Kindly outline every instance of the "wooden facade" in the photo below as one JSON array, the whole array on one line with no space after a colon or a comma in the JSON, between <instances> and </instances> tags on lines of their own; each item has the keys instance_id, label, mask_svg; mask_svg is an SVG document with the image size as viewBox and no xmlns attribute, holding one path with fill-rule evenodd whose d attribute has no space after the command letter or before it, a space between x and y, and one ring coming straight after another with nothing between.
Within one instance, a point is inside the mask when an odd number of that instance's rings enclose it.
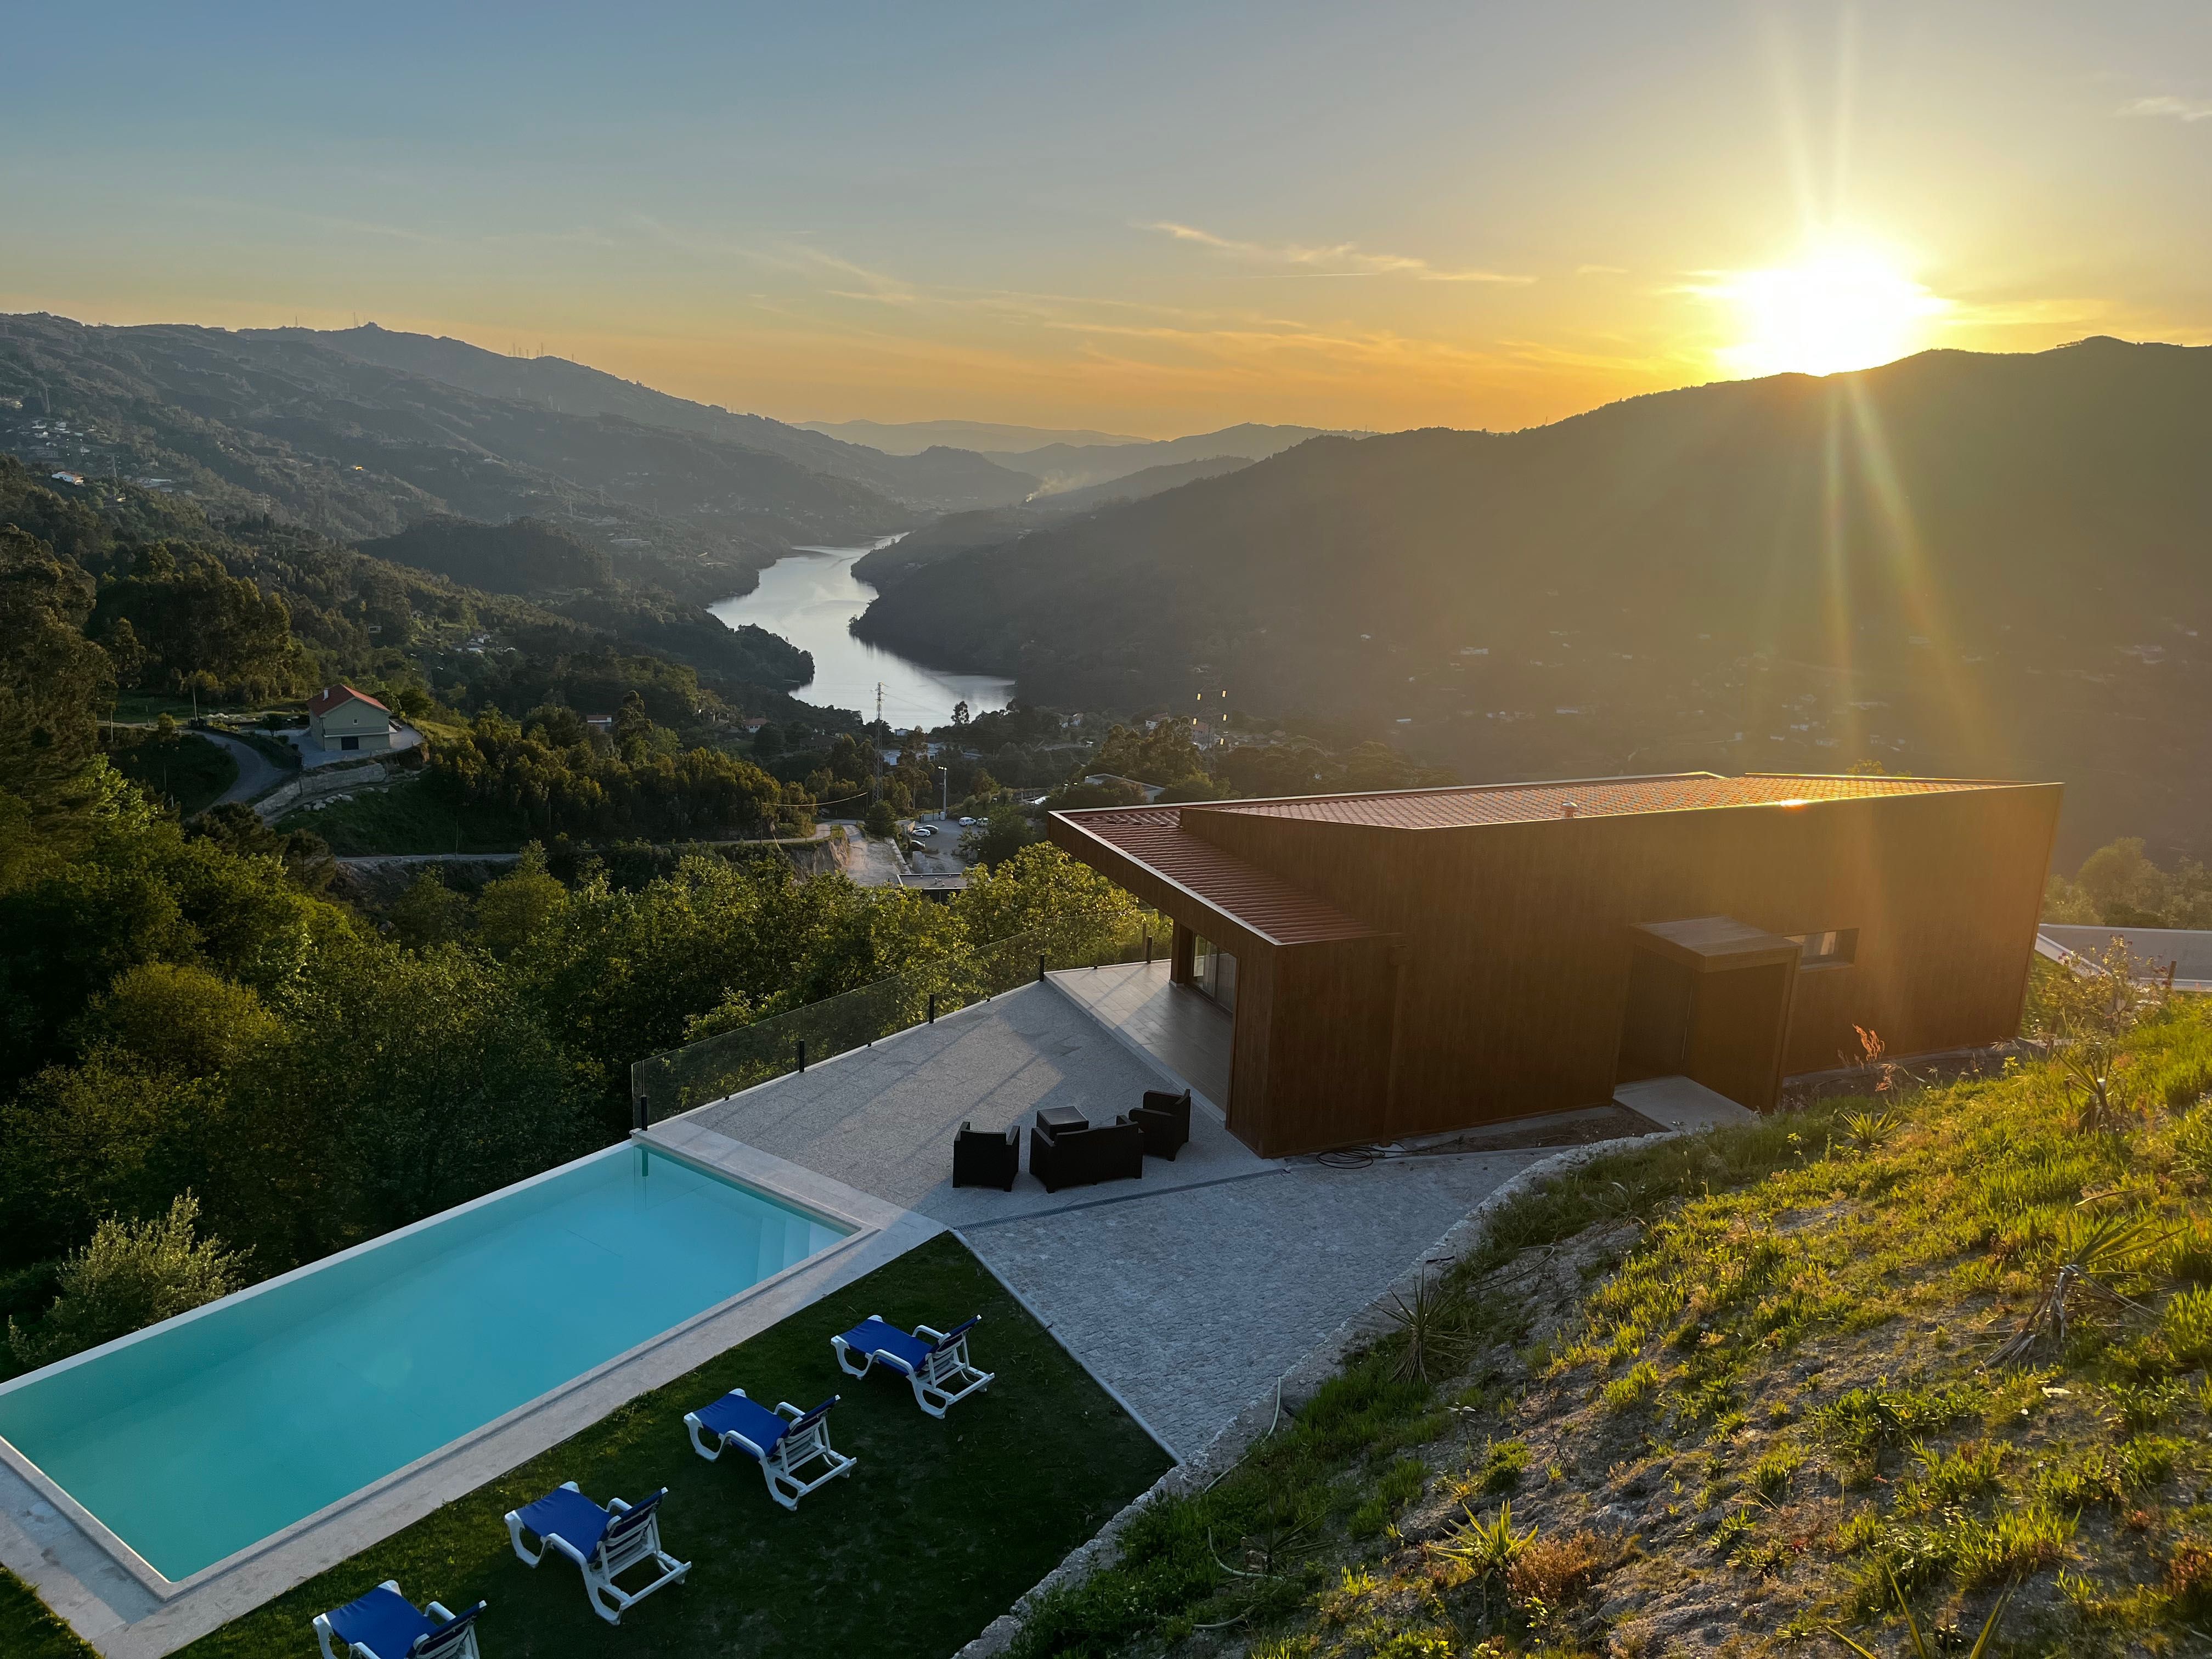
<instances>
[{"instance_id":1,"label":"wooden facade","mask_svg":"<svg viewBox=\"0 0 2212 1659\"><path fill-rule=\"evenodd\" d=\"M2016 1032L2061 793L2059 786L1892 780L1727 779L1704 776L1054 814L1054 841L1238 959L1229 1127L1263 1155L1393 1139L1607 1101L1616 1084L1676 1055L1682 1072L1758 1109L1771 1104L1782 1076L1830 1067L1857 1051L1856 1026L1876 1032L1899 1056L1999 1042Z\"/></svg>"}]
</instances>

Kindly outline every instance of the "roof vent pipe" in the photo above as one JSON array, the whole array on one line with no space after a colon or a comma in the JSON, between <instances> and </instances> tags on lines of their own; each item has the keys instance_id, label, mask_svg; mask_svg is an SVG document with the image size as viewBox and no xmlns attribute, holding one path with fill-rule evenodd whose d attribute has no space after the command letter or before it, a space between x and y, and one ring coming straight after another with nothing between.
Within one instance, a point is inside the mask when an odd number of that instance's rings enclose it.
<instances>
[{"instance_id":1,"label":"roof vent pipe","mask_svg":"<svg viewBox=\"0 0 2212 1659\"><path fill-rule=\"evenodd\" d=\"M1571 800L1565 803L1562 811L1563 817L1571 818L1575 817L1578 811L1578 803Z\"/></svg>"}]
</instances>

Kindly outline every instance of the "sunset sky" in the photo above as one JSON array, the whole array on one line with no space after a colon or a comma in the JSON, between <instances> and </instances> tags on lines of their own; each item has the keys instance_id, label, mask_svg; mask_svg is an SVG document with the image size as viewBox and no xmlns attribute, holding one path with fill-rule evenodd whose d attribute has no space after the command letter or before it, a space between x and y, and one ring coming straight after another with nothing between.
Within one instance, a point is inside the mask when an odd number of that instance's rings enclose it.
<instances>
[{"instance_id":1,"label":"sunset sky","mask_svg":"<svg viewBox=\"0 0 2212 1659\"><path fill-rule=\"evenodd\" d=\"M1147 4L484 7L47 6L9 19L8 96L0 102L0 310L46 310L90 321L389 326L568 356L691 397L793 420L973 418L1170 435L1248 420L1369 428L1525 426L1639 392L1778 368L1851 367L1930 344L2023 351L2099 332L2201 343L2212 339L2212 14L2206 4L1342 6Z\"/></svg>"}]
</instances>

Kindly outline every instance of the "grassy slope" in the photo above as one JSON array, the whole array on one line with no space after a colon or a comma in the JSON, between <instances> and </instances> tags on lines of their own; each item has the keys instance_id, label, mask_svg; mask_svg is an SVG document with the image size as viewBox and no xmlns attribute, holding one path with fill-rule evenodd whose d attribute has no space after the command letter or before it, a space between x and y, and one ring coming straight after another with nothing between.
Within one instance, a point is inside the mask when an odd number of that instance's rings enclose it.
<instances>
[{"instance_id":1,"label":"grassy slope","mask_svg":"<svg viewBox=\"0 0 2212 1659\"><path fill-rule=\"evenodd\" d=\"M1431 1382L1391 1380L1407 1343L1395 1335L1351 1370L1212 1492L1146 1518L1121 1565L1063 1598L1024 1635L1024 1655L1158 1651L1288 1656L1845 1652L1823 1628L1836 1622L1876 1651L1905 1650L1887 1589L1893 1571L1924 1621L1976 1632L2002 1584L2017 1582L1997 1650L2007 1654L2212 1653L2212 1504L2206 1502L2211 1341L2212 1012L2201 1005L2158 1012L2124 1040L2127 1114L2117 1131L2083 1130L2053 1066L1911 1094L1887 1130L1844 1102L1695 1143L1618 1155L1521 1202L1448 1286L1443 1306L1462 1341ZM1996 1348L2105 1216L2142 1218L2146 1227L2104 1272L2142 1311L2077 1293L2070 1340L2043 1340L2021 1364L1992 1366Z\"/></svg>"},{"instance_id":2,"label":"grassy slope","mask_svg":"<svg viewBox=\"0 0 2212 1659\"><path fill-rule=\"evenodd\" d=\"M486 1598L482 1644L496 1659L556 1659L617 1652L630 1659L722 1653L799 1657L882 1648L939 1655L961 1645L1166 1468L1167 1458L949 1234L933 1241L605 1420L571 1441L185 1650L191 1659L291 1659L313 1650L310 1619L391 1577L419 1601L434 1596L454 1608ZM501 1516L570 1478L592 1496L635 1498L665 1484L664 1546L694 1565L689 1577L629 1613L617 1632L589 1612L577 1571L555 1556L533 1572L513 1555ZM832 1441L860 1465L788 1513L771 1504L755 1465L734 1454L709 1465L691 1452L680 1418L737 1385L760 1398L810 1405L834 1391L845 1395L832 1418ZM980 1310L975 1357L999 1379L939 1421L922 1415L904 1382L883 1374L857 1382L836 1371L828 1339L872 1313L943 1326Z\"/></svg>"},{"instance_id":3,"label":"grassy slope","mask_svg":"<svg viewBox=\"0 0 2212 1659\"><path fill-rule=\"evenodd\" d=\"M27 1585L3 1569L0 1569L0 1653L10 1659L92 1659L94 1650L77 1638L67 1626L46 1608Z\"/></svg>"},{"instance_id":4,"label":"grassy slope","mask_svg":"<svg viewBox=\"0 0 2212 1659\"><path fill-rule=\"evenodd\" d=\"M118 728L113 731L115 746L109 758L119 772L175 805L180 815L188 817L212 803L238 780L238 763L221 746L189 732L179 732L165 740L149 728Z\"/></svg>"}]
</instances>

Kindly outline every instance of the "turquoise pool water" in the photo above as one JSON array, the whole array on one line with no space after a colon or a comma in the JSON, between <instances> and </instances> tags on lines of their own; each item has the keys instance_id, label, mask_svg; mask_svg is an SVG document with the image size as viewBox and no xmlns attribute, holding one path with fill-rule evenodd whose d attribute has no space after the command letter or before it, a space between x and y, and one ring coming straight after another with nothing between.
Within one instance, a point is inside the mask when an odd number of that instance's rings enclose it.
<instances>
[{"instance_id":1,"label":"turquoise pool water","mask_svg":"<svg viewBox=\"0 0 2212 1659\"><path fill-rule=\"evenodd\" d=\"M0 1434L169 1580L179 1580L337 1501L838 1241L845 1230L674 1160L623 1146L299 1273L155 1328L118 1348L0 1388Z\"/></svg>"}]
</instances>

